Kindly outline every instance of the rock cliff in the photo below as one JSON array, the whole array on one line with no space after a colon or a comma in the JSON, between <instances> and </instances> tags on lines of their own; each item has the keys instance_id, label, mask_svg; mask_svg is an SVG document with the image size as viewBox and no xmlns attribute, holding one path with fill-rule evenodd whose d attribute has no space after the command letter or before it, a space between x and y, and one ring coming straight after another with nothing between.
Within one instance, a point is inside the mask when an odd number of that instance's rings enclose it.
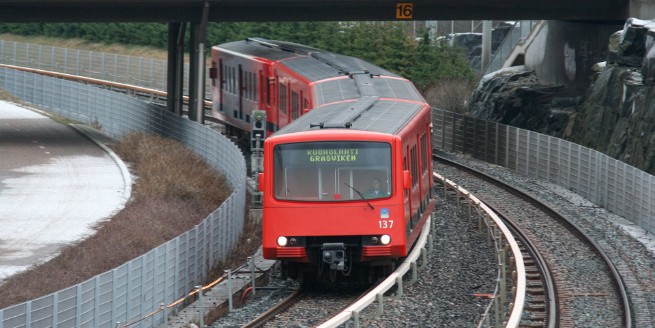
<instances>
[{"instance_id":1,"label":"rock cliff","mask_svg":"<svg viewBox=\"0 0 655 328\"><path fill-rule=\"evenodd\" d=\"M502 70L483 77L471 97L469 110L472 116L560 137L599 151L655 175L655 21L629 19L621 30L610 37L607 62L595 64L593 81L587 90L573 90L562 86L542 84L530 68L520 66Z\"/></svg>"}]
</instances>

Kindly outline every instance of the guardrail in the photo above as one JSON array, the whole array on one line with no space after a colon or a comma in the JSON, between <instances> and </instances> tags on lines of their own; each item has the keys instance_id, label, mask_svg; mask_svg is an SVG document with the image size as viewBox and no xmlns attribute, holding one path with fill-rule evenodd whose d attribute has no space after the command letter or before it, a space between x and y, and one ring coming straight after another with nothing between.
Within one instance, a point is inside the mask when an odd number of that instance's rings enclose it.
<instances>
[{"instance_id":1,"label":"guardrail","mask_svg":"<svg viewBox=\"0 0 655 328\"><path fill-rule=\"evenodd\" d=\"M105 134L117 138L134 131L155 133L177 140L225 175L234 191L218 209L191 230L131 261L79 284L28 302L0 309L0 328L15 327L113 327L116 322L139 322L134 326L150 327L164 322L163 311L142 319L160 308L160 304L169 304L185 295L205 279L209 268L225 260L243 230L246 202L246 168L243 156L237 146L216 131L170 113L159 107L126 95L71 81L4 68L0 68L0 87L24 101L72 119L100 127Z\"/></svg>"},{"instance_id":2,"label":"guardrail","mask_svg":"<svg viewBox=\"0 0 655 328\"><path fill-rule=\"evenodd\" d=\"M468 207L469 218L477 213L480 228L486 227L490 238L495 247L498 263L498 273L496 289L493 294L493 300L486 309L484 315L476 327L502 327L513 328L519 326L520 321L525 302L526 292L526 272L521 251L512 234L498 216L489 207L468 191L455 183L434 172L435 180L441 183L444 189L444 196L447 197L447 189L454 190L458 207L461 203L462 199ZM513 284L507 287L507 281Z\"/></svg>"}]
</instances>

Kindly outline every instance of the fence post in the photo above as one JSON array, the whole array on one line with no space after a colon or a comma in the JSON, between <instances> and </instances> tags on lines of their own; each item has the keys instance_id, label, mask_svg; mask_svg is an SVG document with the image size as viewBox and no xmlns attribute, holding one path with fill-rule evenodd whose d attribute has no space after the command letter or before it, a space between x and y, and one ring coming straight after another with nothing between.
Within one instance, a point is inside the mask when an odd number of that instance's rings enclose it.
<instances>
[{"instance_id":1,"label":"fence post","mask_svg":"<svg viewBox=\"0 0 655 328\"><path fill-rule=\"evenodd\" d=\"M199 314L199 327L202 328L204 327L204 310L202 285L195 286L198 291Z\"/></svg>"}]
</instances>

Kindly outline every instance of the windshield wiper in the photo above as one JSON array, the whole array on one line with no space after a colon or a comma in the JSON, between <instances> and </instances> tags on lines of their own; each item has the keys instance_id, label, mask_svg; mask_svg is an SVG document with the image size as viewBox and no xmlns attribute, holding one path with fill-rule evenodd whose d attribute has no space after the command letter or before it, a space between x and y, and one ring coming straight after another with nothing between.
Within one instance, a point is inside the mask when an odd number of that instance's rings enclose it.
<instances>
[{"instance_id":1,"label":"windshield wiper","mask_svg":"<svg viewBox=\"0 0 655 328\"><path fill-rule=\"evenodd\" d=\"M353 187L346 183L343 183L347 186L356 192L362 199L366 201L366 202L371 209L375 209L374 208L371 204L362 193Z\"/></svg>"}]
</instances>

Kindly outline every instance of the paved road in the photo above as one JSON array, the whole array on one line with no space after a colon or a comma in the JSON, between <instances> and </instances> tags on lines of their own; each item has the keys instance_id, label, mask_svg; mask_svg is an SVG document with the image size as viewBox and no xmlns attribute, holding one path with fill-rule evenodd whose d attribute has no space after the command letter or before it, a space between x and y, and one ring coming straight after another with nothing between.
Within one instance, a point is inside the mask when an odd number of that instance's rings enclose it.
<instances>
[{"instance_id":1,"label":"paved road","mask_svg":"<svg viewBox=\"0 0 655 328\"><path fill-rule=\"evenodd\" d=\"M108 218L116 211L123 207L129 193L122 171L110 155L92 141L69 126L58 123L33 111L0 101L0 280L33 264L45 261L54 256L61 247L91 234L93 226L99 221Z\"/></svg>"}]
</instances>

